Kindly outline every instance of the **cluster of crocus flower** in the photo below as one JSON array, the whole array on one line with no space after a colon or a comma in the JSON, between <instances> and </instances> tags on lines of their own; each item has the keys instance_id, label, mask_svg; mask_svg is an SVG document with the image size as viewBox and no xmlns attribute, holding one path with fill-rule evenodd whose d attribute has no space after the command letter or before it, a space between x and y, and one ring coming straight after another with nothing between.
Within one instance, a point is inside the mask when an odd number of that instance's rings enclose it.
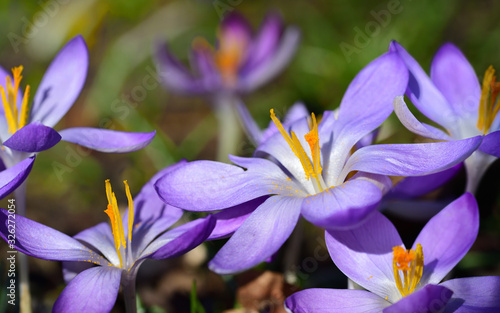
<instances>
[{"instance_id":1,"label":"cluster of crocus flower","mask_svg":"<svg viewBox=\"0 0 500 313\"><path fill-rule=\"evenodd\" d=\"M327 229L338 229L354 227L360 224L374 212L384 194L393 186L388 176L411 176L428 174L448 168L462 161L476 149L481 140L480 136L458 141L420 144L392 144L363 146L353 152L356 143L376 129L392 113L392 100L406 89L408 76L405 66L396 53L389 52L376 59L358 74L348 88L337 112L325 112L319 124L314 115L293 120L285 127L271 110L274 132L257 147L253 158L229 157L237 166L209 161L194 161L183 166L163 177L156 184L159 194L166 203L193 211L206 211L225 210L216 214L218 218L216 230L221 229L219 236L234 234L209 264L211 269L222 274L235 273L252 267L272 256L282 245L291 234L300 216L317 226Z\"/></svg>"},{"instance_id":2,"label":"cluster of crocus flower","mask_svg":"<svg viewBox=\"0 0 500 313\"><path fill-rule=\"evenodd\" d=\"M9 211L0 208L0 236L24 254L47 260L62 261L64 278L68 284L54 304L53 312L111 312L121 287L128 312L136 312L135 282L138 269L147 259L165 259L182 255L207 240L230 238L208 264L209 268L219 274L234 274L271 260L292 233L301 218L324 230L329 254L339 269L361 290L309 289L298 292L285 299L285 309L294 312L500 312L500 275L442 280L472 247L479 230L479 209L473 194L467 192L429 220L410 249L406 248L394 225L378 210L385 197L399 192L416 195L436 187L451 177L464 161L468 176L467 190L474 191L481 176L500 151L497 136L500 121L497 117L500 85L496 82L493 68L487 70L481 87L463 54L454 45L444 45L437 54L429 78L414 59L396 42L391 43L389 51L374 60L358 73L347 89L337 110L310 114L302 103L294 104L281 121L270 107L270 125L262 131L237 97L264 84L285 67L296 50L300 34L294 26L284 29L279 16L272 14L265 19L259 33L254 37L247 22L238 14L232 12L223 20L215 49L202 39L193 41L192 64L198 75L193 75L165 48L158 48L157 56L160 75L169 89L180 93L210 96L224 120L235 123L236 117L223 112L236 109L256 149L251 157L229 156L231 164L205 160L178 163L159 171L133 199L128 183L124 181L128 209L121 212L109 180L105 180L106 214L110 220L82 231L72 237L20 215L16 215L16 241L9 240ZM21 93L22 66L12 69L12 76L0 68L6 79L0 86L1 116L7 122L0 124L1 151L0 196L6 195L21 185L31 169L36 153L50 148L63 139L103 152L128 152L143 148L153 139L154 133L131 133L85 128L72 128L57 132L53 128L74 103L82 88L87 74L88 56L86 45L81 37L76 37L61 50L48 69L29 109L29 86ZM393 111L408 130L436 141L416 144L374 144L378 129ZM418 121L403 101L405 93L422 113L444 127L445 131ZM182 217L184 210L211 213L173 228ZM394 188L393 176L409 177Z\"/></svg>"},{"instance_id":3,"label":"cluster of crocus flower","mask_svg":"<svg viewBox=\"0 0 500 313\"><path fill-rule=\"evenodd\" d=\"M175 207L163 204L154 190L154 183L159 176L164 175L180 164L161 170L145 185L137 196L133 200L128 184L124 181L128 203L128 208L124 215L120 214L117 201L108 179L105 183L105 190L108 201L106 212L111 223L104 222L80 232L72 238L54 229L16 214L16 239L13 245L17 250L31 256L47 260L64 261L64 274L68 284L54 304L53 312L110 312L114 305L120 286L122 286L128 311L135 312L135 280L139 266L147 259L166 259L181 255L202 243L210 234L215 225L215 221L211 215L168 230L182 217L183 211ZM7 241L8 231L8 211L0 208L0 236Z\"/></svg>"},{"instance_id":4,"label":"cluster of crocus flower","mask_svg":"<svg viewBox=\"0 0 500 313\"><path fill-rule=\"evenodd\" d=\"M396 229L390 221L377 211L361 226L351 230L326 231L326 243L332 260L343 273L364 289L360 290L308 289L295 293L286 300L286 307L291 312L385 312L498 312L500 308L500 298L498 294L500 283L500 276L460 278L440 282L466 254L476 239L479 226L479 213L477 204L472 194L466 193L445 208L428 222L417 237L411 249L406 249Z\"/></svg>"}]
</instances>

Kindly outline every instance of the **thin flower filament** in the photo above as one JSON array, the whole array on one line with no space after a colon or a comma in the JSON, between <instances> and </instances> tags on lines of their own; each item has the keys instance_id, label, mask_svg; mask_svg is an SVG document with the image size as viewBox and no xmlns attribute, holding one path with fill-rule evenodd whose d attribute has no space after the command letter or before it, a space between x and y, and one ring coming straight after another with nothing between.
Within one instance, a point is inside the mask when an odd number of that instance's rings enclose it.
<instances>
[{"instance_id":1,"label":"thin flower filament","mask_svg":"<svg viewBox=\"0 0 500 313\"><path fill-rule=\"evenodd\" d=\"M479 107L477 127L483 134L487 134L500 108L499 101L500 86L500 82L496 82L495 70L492 65L486 70L483 81L480 102Z\"/></svg>"},{"instance_id":2,"label":"thin flower filament","mask_svg":"<svg viewBox=\"0 0 500 313\"><path fill-rule=\"evenodd\" d=\"M287 142L294 153L301 163L307 179L313 178L311 181L313 185L315 192L319 193L327 188L322 176L322 169L320 163L320 151L319 144L318 125L314 113L311 113L312 123L310 132L304 136L311 150L312 162L307 155L295 133L292 131L288 134L279 120L275 115L274 110L270 109L271 118L278 129Z\"/></svg>"},{"instance_id":3,"label":"thin flower filament","mask_svg":"<svg viewBox=\"0 0 500 313\"><path fill-rule=\"evenodd\" d=\"M6 76L6 87L0 86L0 92L5 116L8 126L8 133L14 134L16 131L25 126L28 118L28 101L30 89L29 85L26 86L21 106L21 111L19 115L17 104L17 97L20 83L22 79L22 75L23 66L12 68L13 78L13 82L10 76Z\"/></svg>"},{"instance_id":4,"label":"thin flower filament","mask_svg":"<svg viewBox=\"0 0 500 313\"><path fill-rule=\"evenodd\" d=\"M124 183L129 205L128 232L128 250L127 247L124 230L115 194L112 190L109 179L105 181L107 198L108 202L107 208L104 212L109 216L114 240L115 247L120 263L120 268L124 268L124 260L126 256L132 257L131 256L132 226L133 226L133 203L129 187L126 180ZM130 265L132 260L127 260Z\"/></svg>"},{"instance_id":5,"label":"thin flower filament","mask_svg":"<svg viewBox=\"0 0 500 313\"><path fill-rule=\"evenodd\" d=\"M416 250L406 250L400 246L393 247L393 268L396 285L400 293L404 297L414 292L422 276L423 270L423 251L421 245L417 244Z\"/></svg>"}]
</instances>

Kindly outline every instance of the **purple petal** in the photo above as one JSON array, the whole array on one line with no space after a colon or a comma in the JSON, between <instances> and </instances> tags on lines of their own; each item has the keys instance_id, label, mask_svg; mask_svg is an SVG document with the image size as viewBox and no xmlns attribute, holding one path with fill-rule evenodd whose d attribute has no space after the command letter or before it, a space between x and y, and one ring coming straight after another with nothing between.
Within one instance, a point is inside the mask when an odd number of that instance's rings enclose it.
<instances>
[{"instance_id":1,"label":"purple petal","mask_svg":"<svg viewBox=\"0 0 500 313\"><path fill-rule=\"evenodd\" d=\"M72 106L81 92L87 75L88 65L88 51L83 37L79 35L70 40L59 52L50 65L44 75L34 97L30 120L35 121L39 121L50 127L54 127Z\"/></svg>"},{"instance_id":2,"label":"purple petal","mask_svg":"<svg viewBox=\"0 0 500 313\"><path fill-rule=\"evenodd\" d=\"M13 238L8 238L12 225L11 221L15 220L15 240L14 247L19 251L31 256L46 260L65 261L87 261L97 262L103 265L108 265L107 261L76 240L58 231L19 215L10 215L6 209L0 209L0 236L6 241ZM8 216L15 216L13 218Z\"/></svg>"},{"instance_id":3,"label":"purple petal","mask_svg":"<svg viewBox=\"0 0 500 313\"><path fill-rule=\"evenodd\" d=\"M220 30L219 39L222 40L237 41L244 46L247 45L251 38L252 34L251 26L248 22L238 11L233 11L226 15L220 25Z\"/></svg>"},{"instance_id":4,"label":"purple petal","mask_svg":"<svg viewBox=\"0 0 500 313\"><path fill-rule=\"evenodd\" d=\"M210 240L223 238L233 234L257 207L262 204L267 197L264 196L236 206L231 208L226 209L220 212L213 215L216 220L216 224L210 236L207 240Z\"/></svg>"},{"instance_id":5,"label":"purple petal","mask_svg":"<svg viewBox=\"0 0 500 313\"><path fill-rule=\"evenodd\" d=\"M185 94L200 94L206 92L206 91L201 85L200 81L192 76L186 69L170 51L166 45L162 44L157 44L155 53L156 59L156 65L158 73L164 84L170 91Z\"/></svg>"},{"instance_id":6,"label":"purple petal","mask_svg":"<svg viewBox=\"0 0 500 313\"><path fill-rule=\"evenodd\" d=\"M274 54L278 46L283 29L283 24L281 18L278 14L272 13L267 15L261 25L258 35L257 35L249 48L247 59L240 72L241 75L246 75L257 67L263 62Z\"/></svg>"},{"instance_id":7,"label":"purple petal","mask_svg":"<svg viewBox=\"0 0 500 313\"><path fill-rule=\"evenodd\" d=\"M83 127L76 127L74 128L70 128L60 131L62 138L62 140L78 144L80 145L97 151L111 153L125 153L140 150L149 144L153 139L157 131L147 133L125 132L112 130Z\"/></svg>"},{"instance_id":8,"label":"purple petal","mask_svg":"<svg viewBox=\"0 0 500 313\"><path fill-rule=\"evenodd\" d=\"M343 313L347 312L352 313L373 313L380 312L391 304L379 296L367 291L361 290L314 289L307 289L294 293L285 300L285 306L289 312L298 313L324 312L333 313Z\"/></svg>"},{"instance_id":9,"label":"purple petal","mask_svg":"<svg viewBox=\"0 0 500 313\"><path fill-rule=\"evenodd\" d=\"M455 120L455 113L453 109L425 72L414 58L398 43L393 41L390 46L390 51L395 51L405 63L410 73L407 92L406 93L414 105L426 116L430 119L446 128L454 126Z\"/></svg>"},{"instance_id":10,"label":"purple petal","mask_svg":"<svg viewBox=\"0 0 500 313\"><path fill-rule=\"evenodd\" d=\"M273 196L269 198L251 214L209 263L209 268L213 271L219 274L230 274L242 271L250 268L264 261L273 255L283 244L290 235L294 228L300 216L300 207L302 199L298 198L283 196Z\"/></svg>"},{"instance_id":11,"label":"purple petal","mask_svg":"<svg viewBox=\"0 0 500 313\"><path fill-rule=\"evenodd\" d=\"M483 277L474 277L449 280L439 284L453 291L453 295L451 299L448 303L444 312L446 313L491 312L500 312L500 276L487 276Z\"/></svg>"},{"instance_id":12,"label":"purple petal","mask_svg":"<svg viewBox=\"0 0 500 313\"><path fill-rule=\"evenodd\" d=\"M309 188L313 191L311 182L305 186L301 185L294 179L289 178L282 168L277 165L274 160L271 161L264 158L248 158L229 155L230 161L239 166L247 169L247 171L260 176L258 179L258 183L264 185L260 188L267 188L267 194L275 194L299 197L303 197L307 196L305 189ZM304 179L305 179L305 175L301 175Z\"/></svg>"},{"instance_id":13,"label":"purple petal","mask_svg":"<svg viewBox=\"0 0 500 313\"><path fill-rule=\"evenodd\" d=\"M293 104L287 111L284 117L283 123L286 124L290 124L300 119L311 116L309 111L303 102L299 101Z\"/></svg>"},{"instance_id":14,"label":"purple petal","mask_svg":"<svg viewBox=\"0 0 500 313\"><path fill-rule=\"evenodd\" d=\"M32 156L23 160L15 165L0 172L0 199L4 198L4 197L12 192L20 185L24 182L31 170L36 156Z\"/></svg>"},{"instance_id":15,"label":"purple petal","mask_svg":"<svg viewBox=\"0 0 500 313\"><path fill-rule=\"evenodd\" d=\"M384 299L387 297L389 301L393 302L399 298L400 294L396 286L394 279L392 259L393 259L393 247L402 245L402 241L397 231L391 222L379 212L375 211L366 222L359 227L347 231L337 230L330 230L326 232L325 237L327 247L333 261L342 272L352 280L364 288L376 294Z\"/></svg>"},{"instance_id":16,"label":"purple petal","mask_svg":"<svg viewBox=\"0 0 500 313\"><path fill-rule=\"evenodd\" d=\"M481 135L470 138L461 140L445 142L414 144L393 144L375 145L364 147L356 151L349 159L343 170L341 177L345 177L351 171L361 171L378 174L396 176L411 176L426 175L438 172L447 169L460 163L476 150L482 139Z\"/></svg>"},{"instance_id":17,"label":"purple petal","mask_svg":"<svg viewBox=\"0 0 500 313\"><path fill-rule=\"evenodd\" d=\"M441 92L456 113L457 116L472 115L475 121L477 119L478 109L481 92L481 88L476 73L464 55L457 47L450 43L446 43L439 49L434 58L431 67L431 78L435 85Z\"/></svg>"},{"instance_id":18,"label":"purple petal","mask_svg":"<svg viewBox=\"0 0 500 313\"><path fill-rule=\"evenodd\" d=\"M122 269L114 267L103 267L99 266L84 271L77 275L66 287L62 292L54 304L53 313L64 312L84 313L88 312L103 313L107 313L111 311L116 301L121 281Z\"/></svg>"},{"instance_id":19,"label":"purple petal","mask_svg":"<svg viewBox=\"0 0 500 313\"><path fill-rule=\"evenodd\" d=\"M80 232L73 237L81 242L83 241L85 245L93 248L99 252L111 263L117 267L120 263L116 250L115 246L114 239L111 228L107 222L103 222L91 227L86 229Z\"/></svg>"},{"instance_id":20,"label":"purple petal","mask_svg":"<svg viewBox=\"0 0 500 313\"><path fill-rule=\"evenodd\" d=\"M165 203L188 210L197 211L210 211L223 209L237 205L270 193L270 187L275 177L286 181L286 177L276 165L269 161L262 159L251 158L248 162L255 163L255 170L251 169L246 171L239 167L222 163L210 161L199 161L191 162L182 167L159 179L155 185L156 190Z\"/></svg>"},{"instance_id":21,"label":"purple petal","mask_svg":"<svg viewBox=\"0 0 500 313\"><path fill-rule=\"evenodd\" d=\"M314 225L328 229L334 229L355 227L364 221L377 207L382 197L381 191L376 185L364 180L359 179L348 181L339 186L332 187L322 192L309 197L305 198L302 207L302 216Z\"/></svg>"},{"instance_id":22,"label":"purple petal","mask_svg":"<svg viewBox=\"0 0 500 313\"><path fill-rule=\"evenodd\" d=\"M182 217L182 210L173 207L165 204L159 200L161 202L163 209L160 211L167 211L171 208L175 209L174 214L164 213L164 216L155 219L151 219L143 221L138 221L134 220L134 226L132 240L132 245L134 256L139 257L150 243L157 237L164 232L173 225L176 221ZM179 215L175 215L176 213L180 213Z\"/></svg>"},{"instance_id":23,"label":"purple petal","mask_svg":"<svg viewBox=\"0 0 500 313\"><path fill-rule=\"evenodd\" d=\"M383 310L383 313L419 312L440 312L446 305L454 292L443 286L433 285L426 285L421 289L400 300L389 307Z\"/></svg>"},{"instance_id":24,"label":"purple petal","mask_svg":"<svg viewBox=\"0 0 500 313\"><path fill-rule=\"evenodd\" d=\"M479 148L482 152L492 155L496 157L500 157L500 130L488 134L484 137L482 142Z\"/></svg>"},{"instance_id":25,"label":"purple petal","mask_svg":"<svg viewBox=\"0 0 500 313\"><path fill-rule=\"evenodd\" d=\"M222 83L220 74L214 63L214 58L212 48L207 46L201 45L195 45L193 50L191 51L191 55L190 62L193 68L198 72L200 77L197 81L202 85L204 90L214 90L219 89Z\"/></svg>"},{"instance_id":26,"label":"purple petal","mask_svg":"<svg viewBox=\"0 0 500 313\"><path fill-rule=\"evenodd\" d=\"M433 191L441 186L452 178L461 170L463 163L460 163L446 170L436 173L428 175L423 176L409 177L405 177L395 185L387 196L391 198L412 198L421 196Z\"/></svg>"},{"instance_id":27,"label":"purple petal","mask_svg":"<svg viewBox=\"0 0 500 313\"><path fill-rule=\"evenodd\" d=\"M334 130L335 141L341 141L347 151L359 140L382 124L393 111L393 101L395 97L404 93L408 80L408 72L403 63L396 53L389 52L379 57L366 66L363 70L359 72L350 84L345 93L339 108L338 117L335 124L335 132Z\"/></svg>"},{"instance_id":28,"label":"purple petal","mask_svg":"<svg viewBox=\"0 0 500 313\"><path fill-rule=\"evenodd\" d=\"M363 180L371 183L378 187L382 194L383 195L385 195L393 186L392 180L387 176L383 175L374 174L363 172L357 172L356 174L349 179L349 181L359 180Z\"/></svg>"},{"instance_id":29,"label":"purple petal","mask_svg":"<svg viewBox=\"0 0 500 313\"><path fill-rule=\"evenodd\" d=\"M466 193L450 204L428 222L422 230L416 240L412 248L415 249L417 243L421 244L424 256L424 266L423 275L421 279L422 284L430 283L435 284L439 283L446 275L465 255L469 250L476 238L479 226L479 214L476 200L472 194Z\"/></svg>"},{"instance_id":30,"label":"purple petal","mask_svg":"<svg viewBox=\"0 0 500 313\"><path fill-rule=\"evenodd\" d=\"M238 90L245 93L253 91L266 83L282 71L290 62L295 53L300 41L300 31L295 27L288 27L284 32L278 47L275 52L257 67L255 67L250 71L244 75L241 75L238 85Z\"/></svg>"},{"instance_id":31,"label":"purple petal","mask_svg":"<svg viewBox=\"0 0 500 313\"><path fill-rule=\"evenodd\" d=\"M39 122L33 122L16 131L8 140L4 142L4 145L14 150L29 153L38 152L46 150L52 147L61 140L61 135L50 127L44 125Z\"/></svg>"},{"instance_id":32,"label":"purple petal","mask_svg":"<svg viewBox=\"0 0 500 313\"><path fill-rule=\"evenodd\" d=\"M412 132L423 137L429 138L437 140L443 140L447 141L452 140L450 136L441 130L437 128L430 125L419 122L409 109L404 101L403 96L399 96L394 99L394 111L398 118L405 127Z\"/></svg>"},{"instance_id":33,"label":"purple petal","mask_svg":"<svg viewBox=\"0 0 500 313\"><path fill-rule=\"evenodd\" d=\"M179 256L193 249L205 241L212 231L215 225L215 219L209 215L209 216L195 220L173 229L160 236L151 243L142 254L139 258L165 259Z\"/></svg>"},{"instance_id":34,"label":"purple petal","mask_svg":"<svg viewBox=\"0 0 500 313\"><path fill-rule=\"evenodd\" d=\"M94 264L87 262L79 262L67 261L63 261L62 264L62 269L64 281L65 281L67 285L72 280L80 273L86 270L95 266Z\"/></svg>"},{"instance_id":35,"label":"purple petal","mask_svg":"<svg viewBox=\"0 0 500 313\"><path fill-rule=\"evenodd\" d=\"M161 217L164 218L170 218L174 224L183 215L183 210L172 206L166 205L164 203L158 195L154 186L158 179L183 166L188 163L184 160L181 161L167 167L157 173L144 185L140 191L134 198L134 219L135 223L139 223L143 221L154 220Z\"/></svg>"}]
</instances>

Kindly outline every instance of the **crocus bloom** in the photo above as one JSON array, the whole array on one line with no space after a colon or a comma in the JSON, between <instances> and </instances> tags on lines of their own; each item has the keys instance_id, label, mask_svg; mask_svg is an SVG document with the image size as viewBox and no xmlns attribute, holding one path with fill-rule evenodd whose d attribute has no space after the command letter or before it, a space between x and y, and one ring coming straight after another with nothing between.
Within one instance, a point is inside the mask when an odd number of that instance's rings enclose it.
<instances>
[{"instance_id":1,"label":"crocus bloom","mask_svg":"<svg viewBox=\"0 0 500 313\"><path fill-rule=\"evenodd\" d=\"M197 38L193 41L191 64L197 75L192 75L185 68L165 46L159 47L157 51L157 65L161 76L165 84L171 91L187 94L213 94L225 91L244 93L250 92L267 82L276 75L288 64L296 49L299 41L299 31L294 27L283 28L282 22L279 16L275 14L268 15L264 21L258 34L253 36L251 28L247 21L237 13L233 12L225 17L220 27L217 44L214 49L205 39Z\"/></svg>"},{"instance_id":2,"label":"crocus bloom","mask_svg":"<svg viewBox=\"0 0 500 313\"><path fill-rule=\"evenodd\" d=\"M376 59L360 72L350 85L340 105L337 118L333 112L326 112L319 124L313 114L310 120L304 117L293 122L285 128L271 110L271 116L277 131L259 145L253 158L229 157L237 166L209 161L197 161L189 163L158 180L156 187L160 196L166 203L189 210L202 211L225 210L217 214L217 224L211 239L235 233L209 264L212 270L222 274L237 272L256 265L274 254L290 235L301 215L315 225L326 228L340 228L353 227L367 218L377 206L382 196L392 185L387 175L419 175L439 171L460 162L477 147L480 138L444 143L366 146L352 152L353 146L379 126L391 114L393 97L405 90L407 82L407 73L402 62L395 53L387 53ZM352 172L359 172L352 176L347 176Z\"/></svg>"},{"instance_id":3,"label":"crocus bloom","mask_svg":"<svg viewBox=\"0 0 500 313\"><path fill-rule=\"evenodd\" d=\"M197 38L193 41L191 57L191 65L196 74L192 74L162 45L157 50L157 65L159 74L167 88L173 92L194 95L203 95L209 98L218 121L219 137L217 159L227 161L227 155L235 152L236 148L241 140L239 120L234 108L238 103L240 94L250 92L265 84L285 68L294 54L298 45L300 36L297 28L291 26L284 29L280 16L276 14L271 14L266 17L258 34L253 36L249 23L239 14L232 12L225 17L221 24L216 47L212 47L205 39Z\"/></svg>"},{"instance_id":4,"label":"crocus bloom","mask_svg":"<svg viewBox=\"0 0 500 313\"><path fill-rule=\"evenodd\" d=\"M500 156L500 119L497 114L500 107L499 100L500 83L496 82L494 69L490 66L486 71L481 85L472 67L460 50L455 46L449 43L442 46L436 54L431 65L431 73L430 78L410 54L398 43L393 42L389 49L398 53L408 68L411 76L406 94L414 104L424 115L444 128L445 131L427 124L419 122L409 110L402 97L396 99L394 104L395 112L405 127L411 131L421 136L438 140L457 140L482 135L484 136L481 145L465 162L465 166L467 174L467 191L474 192L482 176L490 164Z\"/></svg>"},{"instance_id":5,"label":"crocus bloom","mask_svg":"<svg viewBox=\"0 0 500 313\"><path fill-rule=\"evenodd\" d=\"M121 283L128 299L135 308L135 277L139 266L147 259L164 259L178 256L192 249L204 241L212 231L216 221L210 216L193 221L167 231L174 224L181 218L183 211L163 203L156 194L153 185L157 178L180 165L176 165L165 169L152 178L142 189L133 201L128 186L124 181L128 200L128 211L121 217L115 196L108 181L106 181L106 193L108 200L106 213L109 217L111 223L101 223L79 233L72 238L56 230L16 214L16 239L13 244L17 250L31 256L47 260L65 261L65 279L71 280L54 305L53 312L109 312L115 303ZM8 229L7 210L0 209L0 235L7 241Z\"/></svg>"},{"instance_id":6,"label":"crocus bloom","mask_svg":"<svg viewBox=\"0 0 500 313\"><path fill-rule=\"evenodd\" d=\"M62 139L71 142L76 143L95 150L106 152L126 152L138 150L147 145L154 138L154 132L148 133L132 133L90 128L70 128L57 133L53 128L71 107L77 98L84 84L88 67L88 53L86 45L82 37L78 36L67 43L53 60L46 72L34 96L33 104L30 109L29 102L30 86L26 86L25 90L21 93L22 66L12 68L12 78L7 71L0 67L0 78L5 78L5 82L0 79L0 91L2 106L0 106L0 168L0 198L10 193L24 181L31 169L34 159L33 154L50 148Z\"/></svg>"},{"instance_id":7,"label":"crocus bloom","mask_svg":"<svg viewBox=\"0 0 500 313\"><path fill-rule=\"evenodd\" d=\"M367 290L308 289L293 294L284 302L290 312L354 312L443 312L447 313L482 312L500 312L500 276L461 278L440 282L448 273L466 254L476 239L479 226L479 217L477 204L472 194L466 193L445 208L428 222L419 234L410 250L406 249L397 231L391 222L379 212L375 212L366 222L359 227L348 231L326 231L326 242L330 255L339 269L352 280Z\"/></svg>"}]
</instances>

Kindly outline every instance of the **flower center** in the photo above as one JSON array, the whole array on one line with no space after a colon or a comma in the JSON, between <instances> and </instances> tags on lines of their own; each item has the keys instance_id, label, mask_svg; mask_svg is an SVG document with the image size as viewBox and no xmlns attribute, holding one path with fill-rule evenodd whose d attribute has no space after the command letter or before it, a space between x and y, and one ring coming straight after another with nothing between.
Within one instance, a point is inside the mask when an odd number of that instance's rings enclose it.
<instances>
[{"instance_id":1,"label":"flower center","mask_svg":"<svg viewBox=\"0 0 500 313\"><path fill-rule=\"evenodd\" d=\"M26 125L28 114L28 101L30 89L29 85L26 86L21 106L21 111L18 115L17 98L20 83L22 79L22 75L23 65L18 67L12 68L13 78L13 82L10 76L6 76L6 88L0 85L0 92L1 96L9 133L14 134L18 130Z\"/></svg>"},{"instance_id":2,"label":"flower center","mask_svg":"<svg viewBox=\"0 0 500 313\"><path fill-rule=\"evenodd\" d=\"M404 297L414 292L422 276L423 270L423 251L421 245L417 244L416 250L406 250L400 246L393 247L393 268L395 281L398 289L402 296Z\"/></svg>"},{"instance_id":3,"label":"flower center","mask_svg":"<svg viewBox=\"0 0 500 313\"><path fill-rule=\"evenodd\" d=\"M104 212L109 216L116 250L120 261L120 268L123 268L123 261L127 255L131 258L131 250L132 230L134 214L133 213L133 202L127 181L124 181L126 193L127 196L129 209L128 214L128 238L126 242L125 237L124 230L115 194L112 191L111 185L109 179L105 181L107 199L108 203L107 208ZM127 242L129 247L127 248Z\"/></svg>"},{"instance_id":4,"label":"flower center","mask_svg":"<svg viewBox=\"0 0 500 313\"><path fill-rule=\"evenodd\" d=\"M272 120L282 135L285 139L296 156L300 161L305 173L307 181L310 177L314 178L311 181L316 192L317 193L327 189L326 185L321 174L322 170L320 163L320 151L319 144L318 125L314 113L311 113L311 118L312 120L310 130L304 137L308 143L311 151L312 159L312 163L307 155L295 133L292 131L288 134L279 120L275 115L274 110L270 110Z\"/></svg>"},{"instance_id":5,"label":"flower center","mask_svg":"<svg viewBox=\"0 0 500 313\"><path fill-rule=\"evenodd\" d=\"M479 109L477 128L485 134L487 133L491 126L500 108L499 102L500 82L496 82L495 70L491 65L486 71L483 80Z\"/></svg>"},{"instance_id":6,"label":"flower center","mask_svg":"<svg viewBox=\"0 0 500 313\"><path fill-rule=\"evenodd\" d=\"M238 71L247 46L245 40L237 38L236 36L230 36L218 35L219 45L218 49L214 51L213 47L203 38L196 38L193 42L193 48L196 50L204 50L205 53L209 52L213 59L216 67L220 74L225 85L231 87L237 83L238 77Z\"/></svg>"}]
</instances>

